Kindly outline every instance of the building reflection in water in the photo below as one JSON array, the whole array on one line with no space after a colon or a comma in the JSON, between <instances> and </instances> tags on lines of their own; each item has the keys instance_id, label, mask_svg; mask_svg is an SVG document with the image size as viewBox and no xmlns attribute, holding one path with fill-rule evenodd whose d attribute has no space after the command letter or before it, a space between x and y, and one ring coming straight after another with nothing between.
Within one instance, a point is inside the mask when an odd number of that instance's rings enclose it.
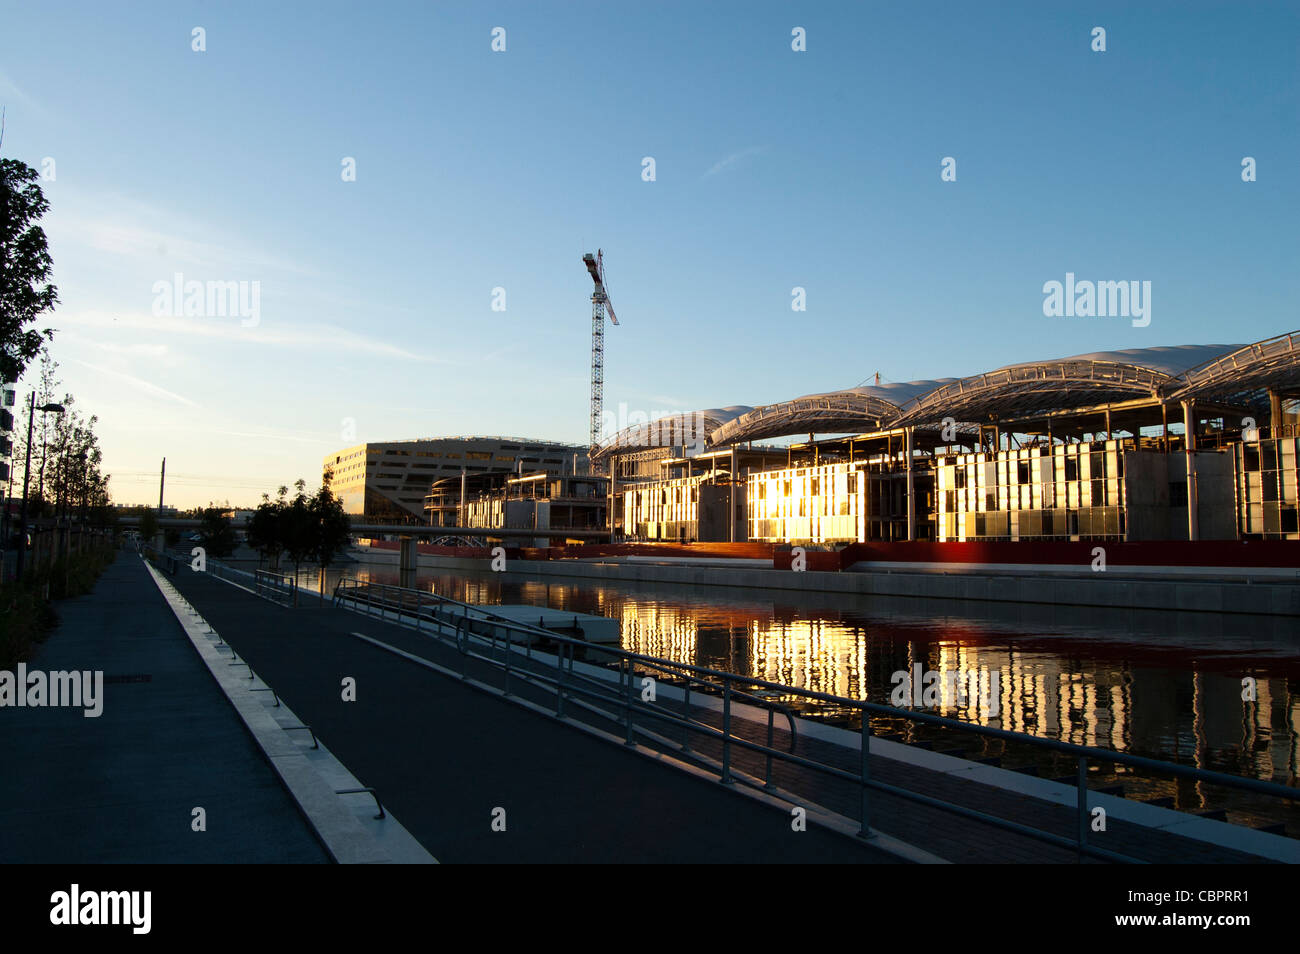
<instances>
[{"instance_id":1,"label":"building reflection in water","mask_svg":"<svg viewBox=\"0 0 1300 954\"><path fill-rule=\"evenodd\" d=\"M963 707L946 691L939 715L1078 744L1138 754L1295 785L1300 764L1300 648L1281 622L1264 618L1216 618L1208 614L1150 615L1067 609L1060 619L1026 607L974 607L968 615L919 615L934 607L917 601L910 613L877 602L847 610L809 605L790 607L728 591L629 590L583 581L550 582L512 579L509 573L422 576L420 586L468 603L523 603L619 618L623 646L632 651L854 699L889 704L893 673L920 664L923 671L998 673L996 716L969 699ZM363 580L373 571L375 582L396 582L392 569L350 571ZM1256 700L1242 700L1242 678L1256 678Z\"/></svg>"}]
</instances>

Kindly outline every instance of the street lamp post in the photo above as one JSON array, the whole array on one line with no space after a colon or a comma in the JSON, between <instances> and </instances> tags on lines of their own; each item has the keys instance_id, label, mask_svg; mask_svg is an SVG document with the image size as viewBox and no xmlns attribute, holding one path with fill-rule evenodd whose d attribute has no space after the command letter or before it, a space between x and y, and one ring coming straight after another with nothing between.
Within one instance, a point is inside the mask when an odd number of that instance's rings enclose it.
<instances>
[{"instance_id":1,"label":"street lamp post","mask_svg":"<svg viewBox=\"0 0 1300 954\"><path fill-rule=\"evenodd\" d=\"M20 537L16 565L17 582L21 583L23 576L25 555L27 547L27 501L30 469L31 445L35 411L36 411L34 390L29 399L29 423L26 448L26 457L24 473L23 494L20 512ZM62 404L50 403L38 408L43 414L49 412L63 413L65 409Z\"/></svg>"}]
</instances>

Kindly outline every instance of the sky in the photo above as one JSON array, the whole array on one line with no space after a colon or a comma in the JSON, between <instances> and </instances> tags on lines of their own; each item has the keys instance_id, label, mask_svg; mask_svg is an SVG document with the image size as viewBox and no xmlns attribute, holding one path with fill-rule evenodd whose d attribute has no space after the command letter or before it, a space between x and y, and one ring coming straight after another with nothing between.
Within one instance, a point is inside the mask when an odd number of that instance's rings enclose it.
<instances>
[{"instance_id":1,"label":"sky","mask_svg":"<svg viewBox=\"0 0 1300 954\"><path fill-rule=\"evenodd\" d=\"M51 352L82 413L95 414L115 502L156 501L159 462L167 457L168 504L249 503L302 476L315 487L325 455L355 443L460 434L504 435L587 442L592 286L580 256L601 247L619 326L605 329L605 406L609 419L781 400L855 385L975 374L1011 363L1129 347L1248 342L1296 330L1300 280L1300 4L1290 3L430 3L49 3L0 9L0 103L6 111L2 153L44 171L45 219L61 304L38 325L56 329ZM1075 280L1150 282L1150 319L1045 316L1045 282ZM170 309L161 292L183 282L237 283L243 308Z\"/></svg>"}]
</instances>

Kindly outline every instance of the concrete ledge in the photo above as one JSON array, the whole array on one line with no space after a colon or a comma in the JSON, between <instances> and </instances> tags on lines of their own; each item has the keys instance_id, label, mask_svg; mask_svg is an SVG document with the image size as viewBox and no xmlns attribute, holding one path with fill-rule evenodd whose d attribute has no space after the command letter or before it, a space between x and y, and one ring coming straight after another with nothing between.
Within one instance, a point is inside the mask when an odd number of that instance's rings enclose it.
<instances>
[{"instance_id":1,"label":"concrete ledge","mask_svg":"<svg viewBox=\"0 0 1300 954\"><path fill-rule=\"evenodd\" d=\"M627 583L654 583L753 588L771 591L819 592L1009 603L1190 611L1260 615L1300 616L1300 582L1208 579L1150 579L1125 576L1119 572L1093 573L1025 572L1021 574L941 570L935 571L870 569L841 572L808 571L804 572L724 566L560 560L552 561L513 561L506 570L507 574ZM422 555L422 569L483 572L487 567L483 560Z\"/></svg>"},{"instance_id":2,"label":"concrete ledge","mask_svg":"<svg viewBox=\"0 0 1300 954\"><path fill-rule=\"evenodd\" d=\"M323 844L336 862L345 864L402 863L437 863L390 813L383 821L373 820L374 800L367 795L338 795L337 789L365 787L323 745L313 750L309 732L295 731L303 739L294 739L285 728L304 724L287 706L271 707L271 692L249 693L260 681L249 679L250 669L245 665L232 665L233 651L225 651L212 641L214 634L201 616L191 613L177 590L146 561L145 566L174 613L179 624Z\"/></svg>"}]
</instances>

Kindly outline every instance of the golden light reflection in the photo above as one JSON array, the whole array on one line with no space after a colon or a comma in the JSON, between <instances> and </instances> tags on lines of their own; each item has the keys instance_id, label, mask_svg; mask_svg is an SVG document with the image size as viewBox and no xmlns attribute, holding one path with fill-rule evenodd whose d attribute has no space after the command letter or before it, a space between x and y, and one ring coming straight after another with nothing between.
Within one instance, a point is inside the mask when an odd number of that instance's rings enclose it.
<instances>
[{"instance_id":1,"label":"golden light reflection","mask_svg":"<svg viewBox=\"0 0 1300 954\"><path fill-rule=\"evenodd\" d=\"M1201 659L1146 640L1107 644L1009 629L994 622L959 618L854 617L832 611L796 609L762 596L634 594L585 581L503 580L499 575L442 575L421 580L440 594L470 603L539 605L619 619L625 649L856 700L890 704L893 674L919 664L924 671L997 674L996 706L985 709L969 696L964 708L944 685L938 715L1094 747L1131 752L1295 785L1300 764L1300 697L1295 676L1257 674L1257 701L1242 701L1240 678L1253 670L1250 663L1203 665ZM396 582L395 573L376 568L376 582Z\"/></svg>"}]
</instances>

